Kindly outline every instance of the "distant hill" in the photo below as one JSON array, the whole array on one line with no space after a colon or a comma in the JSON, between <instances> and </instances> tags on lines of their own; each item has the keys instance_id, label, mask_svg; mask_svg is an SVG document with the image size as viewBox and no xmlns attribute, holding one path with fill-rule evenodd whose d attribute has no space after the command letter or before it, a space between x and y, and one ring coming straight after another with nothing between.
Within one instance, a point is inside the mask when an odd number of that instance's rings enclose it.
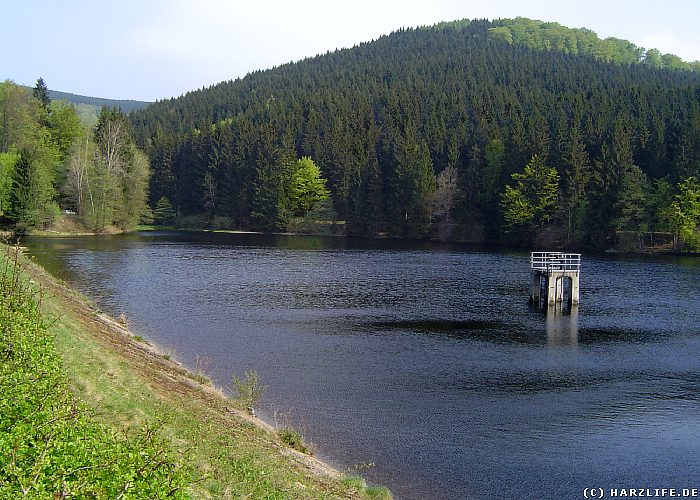
<instances>
[{"instance_id":1,"label":"distant hill","mask_svg":"<svg viewBox=\"0 0 700 500\"><path fill-rule=\"evenodd\" d=\"M78 95L61 91L49 90L49 96L53 99L61 100L62 99L75 104L84 104L98 108L105 107L116 107L120 109L125 113L145 108L151 104L150 102L146 102L133 100L118 100Z\"/></svg>"},{"instance_id":2,"label":"distant hill","mask_svg":"<svg viewBox=\"0 0 700 500\"><path fill-rule=\"evenodd\" d=\"M219 225L284 230L289 219L284 178L293 159L308 155L318 164L330 190L337 219L347 221L348 233L361 236L440 237L443 228L452 238L512 242L516 237L503 213L504 194L532 159L556 170L559 181L550 212L537 221L530 200L515 199L529 225L522 230L523 241L552 228L558 243L583 243L603 249L615 243L619 231L668 231L667 208L679 182L700 174L700 75L695 65L615 38L600 40L592 31L523 19L494 21L474 20L399 31L365 44L288 64L158 102L130 115L138 143L149 152L152 167L151 204L166 196L183 217L203 214Z\"/></svg>"},{"instance_id":3,"label":"distant hill","mask_svg":"<svg viewBox=\"0 0 700 500\"><path fill-rule=\"evenodd\" d=\"M53 90L49 90L49 95L52 100L62 100L73 103L82 121L91 125L96 123L101 107L116 107L127 113L145 108L152 103L133 100L117 100L104 98L85 96ZM26 87L31 90L31 87Z\"/></svg>"}]
</instances>

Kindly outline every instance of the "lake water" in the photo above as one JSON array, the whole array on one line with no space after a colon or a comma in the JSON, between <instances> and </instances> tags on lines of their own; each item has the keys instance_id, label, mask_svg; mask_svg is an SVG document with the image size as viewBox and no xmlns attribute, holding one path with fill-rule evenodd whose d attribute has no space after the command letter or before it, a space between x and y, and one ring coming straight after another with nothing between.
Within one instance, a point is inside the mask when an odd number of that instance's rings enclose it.
<instances>
[{"instance_id":1,"label":"lake water","mask_svg":"<svg viewBox=\"0 0 700 500\"><path fill-rule=\"evenodd\" d=\"M167 349L191 368L202 358L215 384L228 386L232 374L257 369L268 388L259 412L267 421L293 424L313 443L319 456L342 470L358 470L372 482L388 486L398 499L447 498L582 498L582 488L700 488L700 258L583 258L580 307L569 314L547 314L528 308L529 254L487 251L462 246L344 239L238 234L147 233L106 238L29 239L25 242L41 264L88 295L110 314L126 314L133 329Z\"/></svg>"}]
</instances>

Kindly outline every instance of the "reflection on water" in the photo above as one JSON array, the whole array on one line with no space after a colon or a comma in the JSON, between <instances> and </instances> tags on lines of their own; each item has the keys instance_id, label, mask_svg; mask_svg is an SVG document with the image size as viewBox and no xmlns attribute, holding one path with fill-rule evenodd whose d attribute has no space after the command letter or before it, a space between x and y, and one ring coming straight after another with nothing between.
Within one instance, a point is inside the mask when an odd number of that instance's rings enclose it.
<instances>
[{"instance_id":1,"label":"reflection on water","mask_svg":"<svg viewBox=\"0 0 700 500\"><path fill-rule=\"evenodd\" d=\"M579 305L569 305L568 307L559 304L545 308L546 322L546 333L548 346L555 347L568 345L574 347L578 346L578 321Z\"/></svg>"},{"instance_id":2,"label":"reflection on water","mask_svg":"<svg viewBox=\"0 0 700 500\"><path fill-rule=\"evenodd\" d=\"M645 485L695 486L700 473L700 272L699 259L654 258L650 260L587 256L582 274L581 305L574 309L538 311L528 307L529 253L498 253L457 245L243 234L151 233L124 237L27 240L32 252L49 270L77 286L112 314L126 313L135 328L158 343L175 349L182 360L192 366L199 355L212 360L210 374L216 385L226 385L232 374L254 367L268 387L261 413L270 417L282 412L302 427L321 455L343 470L369 461L377 465L365 472L370 480L390 487L398 498L580 498L583 487Z\"/></svg>"}]
</instances>

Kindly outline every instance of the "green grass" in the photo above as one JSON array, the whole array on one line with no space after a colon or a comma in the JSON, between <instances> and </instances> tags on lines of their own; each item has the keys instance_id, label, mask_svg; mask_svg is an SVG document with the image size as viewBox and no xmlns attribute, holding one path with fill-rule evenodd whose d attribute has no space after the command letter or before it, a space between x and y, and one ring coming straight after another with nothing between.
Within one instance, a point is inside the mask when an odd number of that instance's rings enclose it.
<instances>
[{"instance_id":1,"label":"green grass","mask_svg":"<svg viewBox=\"0 0 700 500\"><path fill-rule=\"evenodd\" d=\"M161 225L145 224L136 225L133 229L133 231L164 231L177 229L173 226L169 225Z\"/></svg>"},{"instance_id":2,"label":"green grass","mask_svg":"<svg viewBox=\"0 0 700 500\"><path fill-rule=\"evenodd\" d=\"M366 482L362 477L349 475L344 477L341 481L345 486L359 495L365 498L376 500L391 500L393 497L391 493L387 488L379 486L368 486Z\"/></svg>"}]
</instances>

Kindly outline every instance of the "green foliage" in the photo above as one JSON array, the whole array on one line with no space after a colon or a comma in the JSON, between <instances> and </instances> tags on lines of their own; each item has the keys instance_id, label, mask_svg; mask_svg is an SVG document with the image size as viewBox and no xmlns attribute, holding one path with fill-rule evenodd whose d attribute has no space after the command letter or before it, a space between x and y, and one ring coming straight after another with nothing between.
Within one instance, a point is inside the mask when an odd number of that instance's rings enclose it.
<instances>
[{"instance_id":1,"label":"green foliage","mask_svg":"<svg viewBox=\"0 0 700 500\"><path fill-rule=\"evenodd\" d=\"M294 164L293 153L287 145L276 144L270 139L265 145L265 149L259 150L253 185L253 193L250 216L253 226L260 229L276 231L285 229L291 218L289 195L291 173Z\"/></svg>"},{"instance_id":2,"label":"green foliage","mask_svg":"<svg viewBox=\"0 0 700 500\"><path fill-rule=\"evenodd\" d=\"M584 28L578 29L572 29L553 22L545 22L519 17L514 19L500 19L492 22L496 26L488 30L490 38L512 44L523 45L531 49L544 50L556 50L569 54L590 55L599 60L621 64L637 64L642 63L654 68L663 68L673 70L695 70L695 66L672 54L662 54L656 49L650 49L646 51L628 41L612 37L601 40L593 31Z\"/></svg>"},{"instance_id":3,"label":"green foliage","mask_svg":"<svg viewBox=\"0 0 700 500\"><path fill-rule=\"evenodd\" d=\"M640 235L649 230L649 218L647 210L648 188L648 181L645 175L639 167L633 165L623 173L622 184L616 207L620 215L616 221L618 228L630 230Z\"/></svg>"},{"instance_id":4,"label":"green foliage","mask_svg":"<svg viewBox=\"0 0 700 500\"><path fill-rule=\"evenodd\" d=\"M693 176L678 184L678 193L674 196L673 201L666 211L666 217L675 234L675 238L681 242L687 248L695 251L700 250L700 233L697 228L700 224L700 181Z\"/></svg>"},{"instance_id":5,"label":"green foliage","mask_svg":"<svg viewBox=\"0 0 700 500\"><path fill-rule=\"evenodd\" d=\"M425 237L428 231L430 220L429 203L436 186L436 180L427 144L417 139L415 129L409 125L404 132L397 137L394 149L395 158L393 171L390 177L389 190L391 205L394 209L392 214L392 231L394 235L405 237Z\"/></svg>"},{"instance_id":6,"label":"green foliage","mask_svg":"<svg viewBox=\"0 0 700 500\"><path fill-rule=\"evenodd\" d=\"M247 370L243 378L239 378L234 374L232 377L232 386L236 394L236 401L244 408L253 414L253 408L258 405L267 387L261 383L260 377L257 371L253 370Z\"/></svg>"},{"instance_id":7,"label":"green foliage","mask_svg":"<svg viewBox=\"0 0 700 500\"><path fill-rule=\"evenodd\" d=\"M362 477L354 476L347 476L342 479L343 484L352 489L352 491L363 496L363 497L375 500L391 500L393 496L388 488L375 486L368 486L366 482Z\"/></svg>"},{"instance_id":8,"label":"green foliage","mask_svg":"<svg viewBox=\"0 0 700 500\"><path fill-rule=\"evenodd\" d=\"M653 223L652 229L656 231L670 231L669 222L666 217L667 210L673 201L674 193L673 187L669 182L664 179L660 179L655 181L650 189L650 193L648 199L646 200L650 217Z\"/></svg>"},{"instance_id":9,"label":"green foliage","mask_svg":"<svg viewBox=\"0 0 700 500\"><path fill-rule=\"evenodd\" d=\"M301 434L297 431L291 427L286 426L278 430L278 434L283 442L287 445L294 449L303 453L311 454L310 448L306 444Z\"/></svg>"},{"instance_id":10,"label":"green foliage","mask_svg":"<svg viewBox=\"0 0 700 500\"><path fill-rule=\"evenodd\" d=\"M559 176L554 168L546 166L539 156L534 155L521 173L512 174L513 185L507 185L501 199L501 206L503 211L504 229L508 232L518 229L524 229L529 232L539 229L552 219L556 203Z\"/></svg>"},{"instance_id":11,"label":"green foliage","mask_svg":"<svg viewBox=\"0 0 700 500\"><path fill-rule=\"evenodd\" d=\"M48 88L45 83L41 76L37 81L35 86L33 90L33 97L37 100L44 110L48 111L51 101L48 92Z\"/></svg>"},{"instance_id":12,"label":"green foliage","mask_svg":"<svg viewBox=\"0 0 700 500\"><path fill-rule=\"evenodd\" d=\"M138 224L142 216L147 213L148 185L150 177L150 167L146 156L134 145L129 124L125 115L117 109L102 109L94 134L94 143L89 137L85 137L85 143L73 148L69 163L67 187L81 217L95 232L103 232L108 225L114 224L122 229L129 229Z\"/></svg>"},{"instance_id":13,"label":"green foliage","mask_svg":"<svg viewBox=\"0 0 700 500\"><path fill-rule=\"evenodd\" d=\"M480 191L482 200L488 204L493 202L497 197L501 184L501 180L505 157L505 144L499 139L493 139L486 145L485 154L486 167L483 174L482 181L482 186Z\"/></svg>"},{"instance_id":14,"label":"green foliage","mask_svg":"<svg viewBox=\"0 0 700 500\"><path fill-rule=\"evenodd\" d=\"M15 166L21 156L13 152L7 152L5 153L0 153L0 216L4 215L9 210L12 189L15 176Z\"/></svg>"},{"instance_id":15,"label":"green foliage","mask_svg":"<svg viewBox=\"0 0 700 500\"><path fill-rule=\"evenodd\" d=\"M329 199L330 193L326 186L326 181L322 177L319 167L313 161L310 157L301 157L296 163L292 171L290 180L289 197L290 209L294 215L303 217L307 214L321 202Z\"/></svg>"},{"instance_id":16,"label":"green foliage","mask_svg":"<svg viewBox=\"0 0 700 500\"><path fill-rule=\"evenodd\" d=\"M16 162L8 213L11 219L21 228L40 227L47 227L60 212L54 200L55 192L53 185L54 166L56 162L55 151L38 143L33 151L23 151Z\"/></svg>"},{"instance_id":17,"label":"green foliage","mask_svg":"<svg viewBox=\"0 0 700 500\"><path fill-rule=\"evenodd\" d=\"M158 201L153 211L153 215L154 223L164 225L171 225L175 220L176 214L174 209L170 201L167 197L161 197Z\"/></svg>"},{"instance_id":18,"label":"green foliage","mask_svg":"<svg viewBox=\"0 0 700 500\"><path fill-rule=\"evenodd\" d=\"M655 69L659 69L663 67L663 63L661 59L661 54L659 50L653 48L646 51L643 61L645 65Z\"/></svg>"},{"instance_id":19,"label":"green foliage","mask_svg":"<svg viewBox=\"0 0 700 500\"><path fill-rule=\"evenodd\" d=\"M7 81L0 85L0 156L0 215L7 215L19 230L48 227L60 214L59 206L76 211L84 222L95 231L102 231L107 225L114 224L124 229L133 227L148 210L147 201L150 168L146 156L134 146L129 123L124 114L116 110L103 109L95 131L84 130L74 106L61 101L51 101L43 80L39 79L32 98L27 90Z\"/></svg>"},{"instance_id":20,"label":"green foliage","mask_svg":"<svg viewBox=\"0 0 700 500\"><path fill-rule=\"evenodd\" d=\"M142 152L132 143L129 144L130 153L129 157L131 161L127 163L121 173L119 181L121 190L121 206L118 210L117 216L114 221L119 228L126 229L130 229L139 223L143 214L149 211L147 203L148 195L148 187L150 176L150 168L146 155Z\"/></svg>"},{"instance_id":21,"label":"green foliage","mask_svg":"<svg viewBox=\"0 0 700 500\"><path fill-rule=\"evenodd\" d=\"M385 487L379 486L368 486L365 490L365 494L368 499L375 500L392 500L393 496L390 491L390 490Z\"/></svg>"},{"instance_id":22,"label":"green foliage","mask_svg":"<svg viewBox=\"0 0 700 500\"><path fill-rule=\"evenodd\" d=\"M56 144L60 158L63 162L68 155L71 147L84 133L78 114L73 105L60 101L52 101L50 107L50 112L48 118L48 125L53 142Z\"/></svg>"},{"instance_id":23,"label":"green foliage","mask_svg":"<svg viewBox=\"0 0 700 500\"><path fill-rule=\"evenodd\" d=\"M489 28L488 31L493 38L507 43L512 44L514 40L513 39L512 31L506 26L501 26L499 27Z\"/></svg>"},{"instance_id":24,"label":"green foliage","mask_svg":"<svg viewBox=\"0 0 700 500\"><path fill-rule=\"evenodd\" d=\"M41 316L37 299L42 299L24 277L15 255L5 250L0 257L0 422L0 498L7 498L87 498L185 498L184 488L187 479L183 472L177 468L169 450L157 436L157 426L147 425L136 433L120 433L94 419L91 410L73 396L61 367L61 363Z\"/></svg>"},{"instance_id":25,"label":"green foliage","mask_svg":"<svg viewBox=\"0 0 700 500\"><path fill-rule=\"evenodd\" d=\"M317 203L304 217L292 218L287 226L287 231L293 233L323 235L332 235L336 234L337 228L336 220L337 216L332 204L331 200L328 199Z\"/></svg>"},{"instance_id":26,"label":"green foliage","mask_svg":"<svg viewBox=\"0 0 700 500\"><path fill-rule=\"evenodd\" d=\"M50 105L52 109L56 104L73 107L76 111L82 125L89 127L95 126L102 108L118 108L124 113L128 113L132 111L145 108L152 103L148 102L129 100L118 100L85 96L48 89L48 96L50 99Z\"/></svg>"}]
</instances>

